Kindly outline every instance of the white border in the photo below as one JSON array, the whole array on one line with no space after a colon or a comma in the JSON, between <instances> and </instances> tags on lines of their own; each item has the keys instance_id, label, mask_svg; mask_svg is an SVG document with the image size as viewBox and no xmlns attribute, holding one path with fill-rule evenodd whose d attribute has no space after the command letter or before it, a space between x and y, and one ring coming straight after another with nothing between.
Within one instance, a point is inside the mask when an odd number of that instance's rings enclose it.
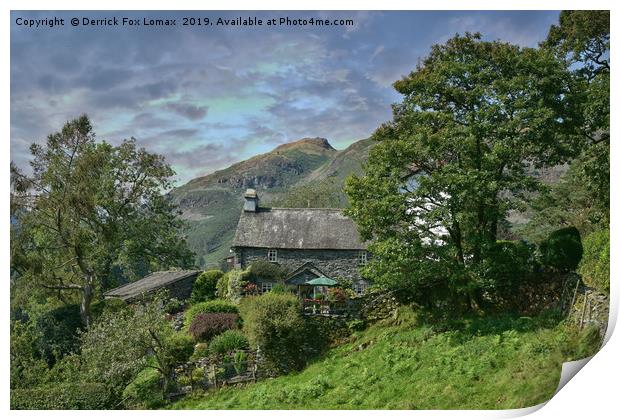
<instances>
[{"instance_id":1,"label":"white border","mask_svg":"<svg viewBox=\"0 0 620 420\"><path fill-rule=\"evenodd\" d=\"M0 122L5 140L0 144L2 163L6 174L2 181L2 209L6 223L0 225L4 239L1 254L5 276L4 309L4 344L2 348L3 362L0 366L3 377L3 407L8 413L9 401L9 325L8 316L9 226L8 221L9 183L8 176L10 128L9 124L10 98L8 94L10 87L9 54L10 10L214 10L452 10L551 10L574 9L612 9L612 33L616 33L616 2L595 0L585 1L567 0L563 1L531 0L504 2L489 0L456 1L452 0L418 1L391 0L367 1L302 0L298 1L266 0L259 2L233 0L217 3L205 1L177 0L173 2L154 0L146 2L123 0L94 1L58 0L53 2L40 0L26 1L6 0L2 2L3 15L0 48L3 101ZM304 419L329 418L372 418L387 416L396 418L437 419L454 418L473 419L514 417L531 413L533 419L603 419L616 417L618 412L619 343L616 334L611 336L602 350L553 398L546 404L529 409L498 411L338 411L334 412L282 411L244 411L194 412L187 411L125 412L9 412L11 416L18 418L29 418L37 416L49 416L53 418L80 418L84 417L105 418L130 415L137 418L163 418L178 417L203 419L207 416L216 416L221 420L242 417L280 419L292 417ZM614 220L612 224L612 299L610 319L614 325L618 312L618 289L616 280L619 243ZM618 91L615 72L612 81L612 110L616 108ZM618 207L617 183L612 185L612 215ZM612 180L619 160L616 145L612 149ZM617 124L612 111L612 126ZM611 55L616 56L614 42Z\"/></svg>"}]
</instances>

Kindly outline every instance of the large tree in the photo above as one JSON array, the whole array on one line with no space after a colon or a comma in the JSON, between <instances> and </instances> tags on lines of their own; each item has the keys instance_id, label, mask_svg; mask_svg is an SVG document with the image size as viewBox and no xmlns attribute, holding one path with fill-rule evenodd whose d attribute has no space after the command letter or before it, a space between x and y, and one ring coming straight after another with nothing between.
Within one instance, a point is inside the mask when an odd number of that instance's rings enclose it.
<instances>
[{"instance_id":1,"label":"large tree","mask_svg":"<svg viewBox=\"0 0 620 420\"><path fill-rule=\"evenodd\" d=\"M563 182L569 189L578 190L577 198L584 197L585 206L573 199L573 194L564 195L562 191L556 191L550 203L548 197L542 197L566 219L571 219L573 212L577 211L585 216L579 227L586 233L590 226L609 226L610 190L610 19L610 11L564 11L560 13L559 24L551 26L547 39L542 43L542 47L550 49L561 59L567 61L577 79L581 82L585 100L581 110L584 117L582 125L578 127L581 153L573 163L569 175Z\"/></svg>"},{"instance_id":2,"label":"large tree","mask_svg":"<svg viewBox=\"0 0 620 420\"><path fill-rule=\"evenodd\" d=\"M565 63L548 50L524 48L505 43L482 41L479 33L453 37L444 44L433 46L430 54L411 74L394 84L395 89L404 96L403 102L393 105L393 120L380 127L372 137L377 143L371 150L364 177L350 177L346 188L351 204L350 214L359 225L363 238L372 239L371 251L377 256L368 264L367 273L378 282L412 290L420 299L439 294L459 300L466 306L475 307L480 303L483 286L488 280L488 262L497 252L497 228L511 209L520 208L526 195L538 187L538 181L527 172L530 165L542 166L560 163L576 152L571 134L581 122L577 106L582 97L572 93L573 77L567 70Z\"/></svg>"},{"instance_id":3,"label":"large tree","mask_svg":"<svg viewBox=\"0 0 620 420\"><path fill-rule=\"evenodd\" d=\"M65 124L60 132L49 135L45 144L32 144L31 174L27 175L12 164L11 266L17 288L41 288L56 292L61 297L78 295L81 302L81 314L85 325L90 324L90 305L95 295L108 289L118 280L132 280L154 269L174 267L186 267L191 264L192 257L181 231L183 226L170 202L163 196L163 192L171 187L171 178L174 173L161 156L137 148L134 140L125 141L117 147L105 142L97 142L88 117L82 116Z\"/></svg>"}]
</instances>

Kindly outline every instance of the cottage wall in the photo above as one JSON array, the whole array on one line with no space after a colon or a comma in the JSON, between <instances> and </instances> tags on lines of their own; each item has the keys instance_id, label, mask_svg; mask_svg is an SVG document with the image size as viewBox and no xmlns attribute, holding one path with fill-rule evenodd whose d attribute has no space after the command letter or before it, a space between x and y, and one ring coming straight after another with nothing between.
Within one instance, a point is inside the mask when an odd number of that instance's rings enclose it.
<instances>
[{"instance_id":1,"label":"cottage wall","mask_svg":"<svg viewBox=\"0 0 620 420\"><path fill-rule=\"evenodd\" d=\"M304 249L277 249L277 263L290 273L306 262L310 262L318 269L331 278L344 278L349 279L356 283L367 283L360 274L358 260L359 250L326 250ZM261 260L267 261L268 248L239 247L235 249L237 257L237 262L244 269L250 265L252 261Z\"/></svg>"}]
</instances>

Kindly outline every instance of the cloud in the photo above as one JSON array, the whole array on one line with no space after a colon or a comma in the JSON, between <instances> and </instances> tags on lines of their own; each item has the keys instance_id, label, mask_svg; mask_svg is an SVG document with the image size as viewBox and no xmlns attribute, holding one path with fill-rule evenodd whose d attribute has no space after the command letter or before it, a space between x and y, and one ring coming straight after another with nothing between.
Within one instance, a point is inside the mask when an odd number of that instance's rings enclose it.
<instances>
[{"instance_id":1,"label":"cloud","mask_svg":"<svg viewBox=\"0 0 620 420\"><path fill-rule=\"evenodd\" d=\"M174 112L190 120L194 121L202 119L207 115L208 110L208 106L197 106L192 104L184 103L170 103L165 106L166 109Z\"/></svg>"},{"instance_id":2,"label":"cloud","mask_svg":"<svg viewBox=\"0 0 620 420\"><path fill-rule=\"evenodd\" d=\"M480 31L489 39L499 38L524 45L534 44L544 37L550 24L557 21L558 12L251 12L264 18L285 16L354 19L354 27L282 27L269 30L262 28L217 28L207 31L183 27L149 29L62 27L49 31L35 31L11 25L11 158L21 165L28 161L28 145L33 141L43 142L48 134L58 131L66 121L84 113L89 114L99 138L118 144L124 138L135 137L140 146L164 155L177 171L180 182L220 169L235 162L272 149L282 143L308 136L326 137L335 145L345 147L353 141L368 137L378 125L391 118L390 104L401 98L392 88L392 83L415 68L416 63L428 53L431 45L453 36L455 32ZM179 18L194 12L128 12L121 13L127 17ZM24 17L43 18L51 16L51 12L11 12ZM114 15L112 11L89 11L88 16L93 18ZM213 17L233 17L246 12L213 12ZM59 17L72 18L75 12L53 12Z\"/></svg>"}]
</instances>

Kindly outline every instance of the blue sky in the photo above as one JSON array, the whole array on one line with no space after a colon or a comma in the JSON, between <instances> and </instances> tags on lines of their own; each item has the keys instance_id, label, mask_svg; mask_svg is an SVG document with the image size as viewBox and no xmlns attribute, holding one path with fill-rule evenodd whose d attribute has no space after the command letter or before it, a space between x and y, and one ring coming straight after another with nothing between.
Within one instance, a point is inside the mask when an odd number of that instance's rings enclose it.
<instances>
[{"instance_id":1,"label":"blue sky","mask_svg":"<svg viewBox=\"0 0 620 420\"><path fill-rule=\"evenodd\" d=\"M65 121L87 112L99 138L117 144L125 138L135 137L139 145L165 156L177 173L178 184L272 149L280 144L305 137L326 137L338 150L370 135L378 125L390 119L392 104L400 99L391 84L410 72L433 44L443 42L457 33L480 31L487 40L499 39L525 46L534 46L546 36L549 26L557 22L559 11L484 12L480 11L404 12L87 12L11 12L11 159L24 169L27 164L29 143L43 141L47 134L59 130ZM14 24L17 17L41 18L64 17L66 22L73 17L177 18L177 26L183 16L208 16L212 19L242 16L308 18L353 18L355 23L353 27L234 27L168 27L159 29L150 27L64 27L31 29Z\"/></svg>"}]
</instances>

